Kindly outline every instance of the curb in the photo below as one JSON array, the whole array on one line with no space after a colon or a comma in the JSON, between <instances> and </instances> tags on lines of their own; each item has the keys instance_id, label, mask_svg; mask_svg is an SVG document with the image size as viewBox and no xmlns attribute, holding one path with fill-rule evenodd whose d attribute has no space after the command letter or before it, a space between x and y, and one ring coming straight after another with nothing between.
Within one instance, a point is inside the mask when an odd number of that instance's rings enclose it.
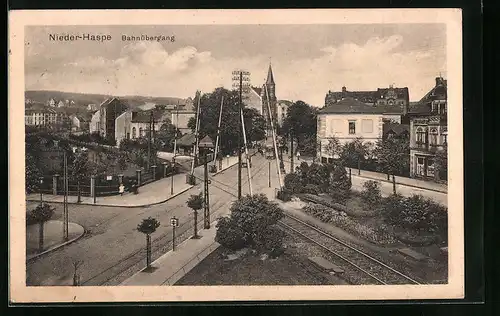
<instances>
[{"instance_id":1,"label":"curb","mask_svg":"<svg viewBox=\"0 0 500 316\"><path fill-rule=\"evenodd\" d=\"M152 206L164 203L191 189L195 186L192 185L188 187L163 200L157 202L140 205L116 205L93 203L88 203L84 202L80 203L73 202L69 202L66 204L77 205L86 205L104 207L111 207L134 208L140 208ZM225 169L219 171L212 176L214 176L236 165L237 163L230 166ZM57 201L45 201L43 202L48 203L62 204L65 202ZM26 199L26 201L31 202L39 202L39 199ZM252 155L251 156L255 155L255 153Z\"/></svg>"},{"instance_id":2,"label":"curb","mask_svg":"<svg viewBox=\"0 0 500 316\"><path fill-rule=\"evenodd\" d=\"M133 208L139 208L152 206L164 203L173 198L189 190L195 186L190 186L180 191L169 197L168 198L157 202L140 205L116 205L93 203L81 203L69 202L66 204L77 205L86 205L104 207L112 207ZM46 203L51 203L62 204L65 202L57 201L43 201ZM32 202L39 202L39 200L29 199L27 199L27 201Z\"/></svg>"},{"instance_id":3,"label":"curb","mask_svg":"<svg viewBox=\"0 0 500 316\"><path fill-rule=\"evenodd\" d=\"M396 181L396 184L399 185L410 187L417 188L425 190L432 191L440 193L446 194L449 192L441 190L416 185L401 183ZM356 175L352 174L352 176L368 179L390 183L392 184L392 181L383 179L380 179L372 177L360 175Z\"/></svg>"},{"instance_id":4,"label":"curb","mask_svg":"<svg viewBox=\"0 0 500 316\"><path fill-rule=\"evenodd\" d=\"M34 260L48 253L56 250L74 242L78 240L84 236L86 232L85 228L82 226L78 224L76 225L78 225L83 228L83 233L78 236L70 240L58 245L48 249L44 251L26 259L26 263L29 263ZM72 224L76 224L77 223L74 223Z\"/></svg>"}]
</instances>

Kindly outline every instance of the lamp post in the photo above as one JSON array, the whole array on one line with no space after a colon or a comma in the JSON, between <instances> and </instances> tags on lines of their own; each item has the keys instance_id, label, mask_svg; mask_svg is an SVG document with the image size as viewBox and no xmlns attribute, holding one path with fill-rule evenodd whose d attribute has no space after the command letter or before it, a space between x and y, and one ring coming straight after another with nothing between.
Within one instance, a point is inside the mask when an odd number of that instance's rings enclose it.
<instances>
[{"instance_id":1,"label":"lamp post","mask_svg":"<svg viewBox=\"0 0 500 316\"><path fill-rule=\"evenodd\" d=\"M175 230L179 225L179 221L175 216L171 218L171 225L173 229L172 232L172 251L175 251Z\"/></svg>"},{"instance_id":2,"label":"lamp post","mask_svg":"<svg viewBox=\"0 0 500 316\"><path fill-rule=\"evenodd\" d=\"M43 181L43 177L39 177L39 181L40 187L39 185L40 201L40 205L43 205L43 194L42 189Z\"/></svg>"},{"instance_id":3,"label":"lamp post","mask_svg":"<svg viewBox=\"0 0 500 316\"><path fill-rule=\"evenodd\" d=\"M199 148L203 148L204 150L204 189L204 228L209 230L210 226L210 220L209 199L209 191L208 184L209 186L208 173L208 163L207 154L210 149L215 148L212 139L207 135L201 140L199 144Z\"/></svg>"}]
</instances>

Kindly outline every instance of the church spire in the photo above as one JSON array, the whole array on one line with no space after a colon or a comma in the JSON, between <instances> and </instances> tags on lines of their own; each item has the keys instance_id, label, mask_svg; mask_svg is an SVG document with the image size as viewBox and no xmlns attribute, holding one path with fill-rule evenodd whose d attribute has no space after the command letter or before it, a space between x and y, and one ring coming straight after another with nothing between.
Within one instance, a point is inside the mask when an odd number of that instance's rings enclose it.
<instances>
[{"instance_id":1,"label":"church spire","mask_svg":"<svg viewBox=\"0 0 500 316\"><path fill-rule=\"evenodd\" d=\"M275 84L274 80L273 75L271 64L271 62L269 65L268 74L266 82L267 85L273 84L273 85Z\"/></svg>"}]
</instances>

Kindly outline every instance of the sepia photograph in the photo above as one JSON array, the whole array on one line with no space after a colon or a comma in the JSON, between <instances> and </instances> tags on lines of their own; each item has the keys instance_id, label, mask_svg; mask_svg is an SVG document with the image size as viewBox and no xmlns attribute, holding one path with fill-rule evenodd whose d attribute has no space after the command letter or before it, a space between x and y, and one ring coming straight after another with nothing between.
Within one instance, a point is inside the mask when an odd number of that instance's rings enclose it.
<instances>
[{"instance_id":1,"label":"sepia photograph","mask_svg":"<svg viewBox=\"0 0 500 316\"><path fill-rule=\"evenodd\" d=\"M31 11L11 12L9 24L9 152L10 298L12 302L62 302L292 300L427 299L463 298L464 292L461 11L453 9L374 10L269 10Z\"/></svg>"}]
</instances>

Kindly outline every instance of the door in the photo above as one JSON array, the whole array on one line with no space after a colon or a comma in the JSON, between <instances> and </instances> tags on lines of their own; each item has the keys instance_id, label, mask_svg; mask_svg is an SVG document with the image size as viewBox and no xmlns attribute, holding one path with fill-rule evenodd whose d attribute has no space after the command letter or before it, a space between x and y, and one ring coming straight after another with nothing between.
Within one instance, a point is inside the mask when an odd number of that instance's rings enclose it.
<instances>
[{"instance_id":1,"label":"door","mask_svg":"<svg viewBox=\"0 0 500 316\"><path fill-rule=\"evenodd\" d=\"M416 174L419 176L424 176L425 174L425 168L424 157L417 157L417 163Z\"/></svg>"}]
</instances>

